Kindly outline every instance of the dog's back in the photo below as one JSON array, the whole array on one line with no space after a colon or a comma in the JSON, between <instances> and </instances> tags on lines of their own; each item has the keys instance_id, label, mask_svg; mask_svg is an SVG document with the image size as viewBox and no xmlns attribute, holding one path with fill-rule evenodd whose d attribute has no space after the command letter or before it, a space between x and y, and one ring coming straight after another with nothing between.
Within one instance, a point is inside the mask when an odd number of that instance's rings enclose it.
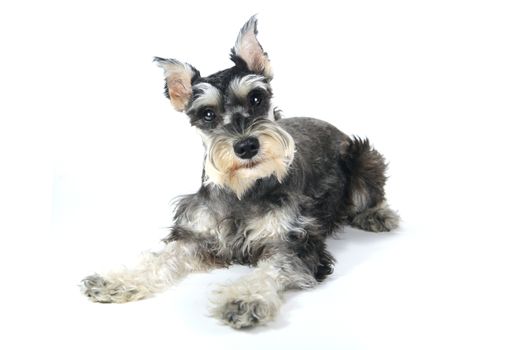
<instances>
[{"instance_id":1,"label":"dog's back","mask_svg":"<svg viewBox=\"0 0 525 350\"><path fill-rule=\"evenodd\" d=\"M348 136L329 123L315 118L285 118L278 121L282 128L292 135L295 142L296 150L294 161L292 167L293 177L298 190L313 199L312 213L322 224L328 235L341 224L350 224L366 230L375 231L389 231L398 225L397 216L384 205L385 196L384 187L386 180L385 174L387 166L382 155L371 147L368 140Z\"/></svg>"}]
</instances>

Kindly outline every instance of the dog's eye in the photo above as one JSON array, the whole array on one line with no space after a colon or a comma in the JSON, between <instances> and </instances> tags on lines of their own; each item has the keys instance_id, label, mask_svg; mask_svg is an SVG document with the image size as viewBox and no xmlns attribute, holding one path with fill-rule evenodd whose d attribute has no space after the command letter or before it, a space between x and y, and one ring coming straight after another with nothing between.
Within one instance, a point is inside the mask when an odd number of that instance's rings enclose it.
<instances>
[{"instance_id":1,"label":"dog's eye","mask_svg":"<svg viewBox=\"0 0 525 350\"><path fill-rule=\"evenodd\" d=\"M208 109L204 109L201 113L201 117L207 122L210 122L214 120L216 118L216 114L212 109L206 108Z\"/></svg>"},{"instance_id":2,"label":"dog's eye","mask_svg":"<svg viewBox=\"0 0 525 350\"><path fill-rule=\"evenodd\" d=\"M260 91L255 90L251 92L248 97L249 104L254 107L259 106L262 102L264 98L264 97Z\"/></svg>"}]
</instances>

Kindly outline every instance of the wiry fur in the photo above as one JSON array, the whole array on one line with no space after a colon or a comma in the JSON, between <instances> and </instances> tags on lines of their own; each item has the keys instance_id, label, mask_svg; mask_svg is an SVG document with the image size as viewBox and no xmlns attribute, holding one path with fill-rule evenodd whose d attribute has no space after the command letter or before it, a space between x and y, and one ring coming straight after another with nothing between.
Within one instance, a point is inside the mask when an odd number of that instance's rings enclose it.
<instances>
[{"instance_id":1,"label":"wiry fur","mask_svg":"<svg viewBox=\"0 0 525 350\"><path fill-rule=\"evenodd\" d=\"M280 183L287 174L289 164L293 161L294 151L294 140L286 131L265 119L261 119L252 124L243 132L234 131L217 136L208 151L205 163L205 184L213 184L220 187L227 187L235 192L239 199L258 179L275 175ZM241 139L247 135L258 138L261 146L257 156L247 161L239 158L234 154L232 145L236 140Z\"/></svg>"},{"instance_id":2,"label":"wiry fur","mask_svg":"<svg viewBox=\"0 0 525 350\"><path fill-rule=\"evenodd\" d=\"M383 156L372 148L367 140L348 136L326 122L309 118L281 118L282 114L272 103L271 70L268 57L257 40L256 19L252 17L241 31L232 51L234 66L203 78L191 65L171 59L154 59L165 71L167 95L176 109L183 109L202 138L205 151L202 185L197 193L180 197L177 202L173 226L165 239L166 245L164 251L148 254L134 269L125 269L103 275L92 275L83 280L82 290L91 300L99 302L123 302L141 299L163 290L193 271L203 271L236 263L255 266L252 273L236 282L219 287L214 295L211 314L234 328L243 328L266 323L275 317L282 302L282 295L285 290L311 288L324 280L333 270L334 259L326 249L325 238L343 225L348 224L369 231L390 231L398 226L399 216L387 206L384 192L386 165ZM245 157L240 145L249 138L253 153Z\"/></svg>"},{"instance_id":3,"label":"wiry fur","mask_svg":"<svg viewBox=\"0 0 525 350\"><path fill-rule=\"evenodd\" d=\"M89 276L82 281L81 290L93 301L107 303L122 303L142 299L154 293L162 291L173 284L177 280L192 272L208 270L213 264L213 259L209 253L196 243L181 245L174 243L168 243L162 252L157 253L153 252L145 253L135 268L124 268L111 272L104 276L96 275Z\"/></svg>"}]
</instances>

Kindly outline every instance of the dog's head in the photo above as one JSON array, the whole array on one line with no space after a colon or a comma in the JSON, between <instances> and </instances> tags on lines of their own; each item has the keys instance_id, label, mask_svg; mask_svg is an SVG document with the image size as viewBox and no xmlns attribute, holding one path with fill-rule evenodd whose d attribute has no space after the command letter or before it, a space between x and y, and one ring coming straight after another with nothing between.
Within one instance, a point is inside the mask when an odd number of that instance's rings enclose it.
<instances>
[{"instance_id":1,"label":"dog's head","mask_svg":"<svg viewBox=\"0 0 525 350\"><path fill-rule=\"evenodd\" d=\"M231 51L231 59L236 65L206 77L201 77L199 71L190 65L173 59L155 58L155 62L164 69L165 79L165 92L175 109L188 115L192 126L197 128L203 140L206 151L204 183L231 189L240 198L258 179L275 176L279 181L283 180L293 159L294 145L293 138L274 121L279 117L272 103L272 90L270 84L272 73L269 59L257 39L257 22L255 15L243 26Z\"/></svg>"}]
</instances>

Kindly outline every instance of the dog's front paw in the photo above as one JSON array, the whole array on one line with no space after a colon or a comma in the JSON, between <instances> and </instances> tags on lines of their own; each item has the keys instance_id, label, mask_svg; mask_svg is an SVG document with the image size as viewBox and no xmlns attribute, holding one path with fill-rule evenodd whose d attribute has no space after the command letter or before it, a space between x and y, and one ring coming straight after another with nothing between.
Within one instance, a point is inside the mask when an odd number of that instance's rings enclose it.
<instances>
[{"instance_id":1,"label":"dog's front paw","mask_svg":"<svg viewBox=\"0 0 525 350\"><path fill-rule=\"evenodd\" d=\"M274 318L281 303L278 293L274 290L253 290L250 286L242 285L233 285L220 288L215 292L215 297L211 311L213 316L235 329L249 328L258 325L265 324Z\"/></svg>"},{"instance_id":2,"label":"dog's front paw","mask_svg":"<svg viewBox=\"0 0 525 350\"><path fill-rule=\"evenodd\" d=\"M80 285L81 293L87 296L92 302L107 303L122 303L134 300L140 299L139 294L137 289L127 287L120 283L110 281L96 274L95 275L91 275L82 280Z\"/></svg>"},{"instance_id":3,"label":"dog's front paw","mask_svg":"<svg viewBox=\"0 0 525 350\"><path fill-rule=\"evenodd\" d=\"M254 326L260 323L264 323L271 318L269 307L264 301L252 300L233 300L225 302L223 305L217 307L215 312L217 317L227 324L236 329L249 328Z\"/></svg>"}]
</instances>

